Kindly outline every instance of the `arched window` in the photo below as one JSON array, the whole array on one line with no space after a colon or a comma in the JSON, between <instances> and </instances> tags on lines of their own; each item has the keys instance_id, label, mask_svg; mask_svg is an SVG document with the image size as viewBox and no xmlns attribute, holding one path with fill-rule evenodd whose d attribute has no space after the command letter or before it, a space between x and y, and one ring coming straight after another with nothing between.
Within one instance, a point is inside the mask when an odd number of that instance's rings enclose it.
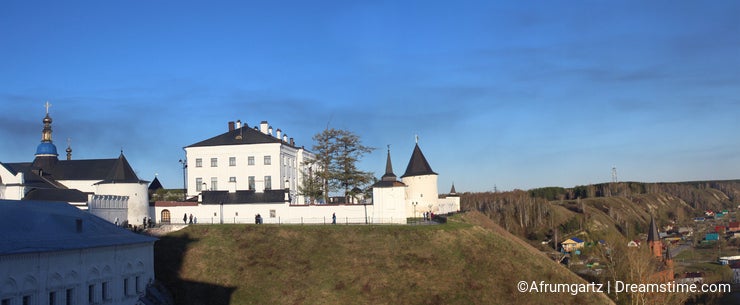
<instances>
[{"instance_id":1,"label":"arched window","mask_svg":"<svg viewBox=\"0 0 740 305\"><path fill-rule=\"evenodd\" d=\"M170 215L170 211L166 209L165 209L161 211L161 217L160 222L163 223L170 223L171 220Z\"/></svg>"}]
</instances>

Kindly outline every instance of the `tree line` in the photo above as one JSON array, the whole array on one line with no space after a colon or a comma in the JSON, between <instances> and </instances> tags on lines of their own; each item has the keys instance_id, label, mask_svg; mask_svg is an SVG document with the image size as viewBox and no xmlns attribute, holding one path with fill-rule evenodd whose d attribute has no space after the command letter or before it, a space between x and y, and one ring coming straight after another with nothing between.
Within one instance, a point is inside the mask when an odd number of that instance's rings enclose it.
<instances>
[{"instance_id":1,"label":"tree line","mask_svg":"<svg viewBox=\"0 0 740 305\"><path fill-rule=\"evenodd\" d=\"M643 194L668 194L681 199L696 209L719 209L723 203L731 203L736 204L740 203L740 180L729 180L727 181L709 181L662 183L620 182L577 186L572 188L552 187L535 188L527 191L532 197L545 199L550 201L561 200L572 200L601 197L625 197L629 198Z\"/></svg>"}]
</instances>

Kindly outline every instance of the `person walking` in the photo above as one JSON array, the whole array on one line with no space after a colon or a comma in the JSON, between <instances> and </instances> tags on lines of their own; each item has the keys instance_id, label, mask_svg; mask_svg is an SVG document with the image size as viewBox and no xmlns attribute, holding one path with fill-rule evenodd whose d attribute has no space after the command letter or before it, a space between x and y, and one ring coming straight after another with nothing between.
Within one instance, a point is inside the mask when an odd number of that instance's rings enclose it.
<instances>
[{"instance_id":1,"label":"person walking","mask_svg":"<svg viewBox=\"0 0 740 305\"><path fill-rule=\"evenodd\" d=\"M336 215L337 214L333 213L332 218L332 224L336 224Z\"/></svg>"}]
</instances>

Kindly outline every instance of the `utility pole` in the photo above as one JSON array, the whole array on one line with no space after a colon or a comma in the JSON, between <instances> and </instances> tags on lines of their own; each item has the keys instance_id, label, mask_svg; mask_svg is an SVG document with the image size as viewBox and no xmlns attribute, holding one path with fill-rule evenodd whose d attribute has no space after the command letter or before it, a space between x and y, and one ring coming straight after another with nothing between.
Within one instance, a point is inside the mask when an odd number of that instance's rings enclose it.
<instances>
[{"instance_id":1,"label":"utility pole","mask_svg":"<svg viewBox=\"0 0 740 305\"><path fill-rule=\"evenodd\" d=\"M617 173L617 168L616 166L617 165L613 166L611 171L612 181L613 183L617 183L618 182Z\"/></svg>"},{"instance_id":2,"label":"utility pole","mask_svg":"<svg viewBox=\"0 0 740 305\"><path fill-rule=\"evenodd\" d=\"M186 179L186 175L187 163L186 159L180 159L179 162L181 164L183 173L183 201L186 201L187 199Z\"/></svg>"}]
</instances>

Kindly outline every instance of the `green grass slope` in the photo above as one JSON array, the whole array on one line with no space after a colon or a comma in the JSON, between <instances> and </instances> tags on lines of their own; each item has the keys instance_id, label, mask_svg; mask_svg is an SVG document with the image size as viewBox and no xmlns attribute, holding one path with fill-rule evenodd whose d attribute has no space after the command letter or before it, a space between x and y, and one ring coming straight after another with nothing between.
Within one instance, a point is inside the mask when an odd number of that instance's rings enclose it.
<instances>
[{"instance_id":1,"label":"green grass slope","mask_svg":"<svg viewBox=\"0 0 740 305\"><path fill-rule=\"evenodd\" d=\"M445 225L431 226L306 226L230 225L192 226L162 237L155 245L155 266L157 278L170 289L178 304L474 304L612 304L605 295L594 293L569 294L565 293L521 293L517 291L517 281L543 281L555 283L585 283L582 279L551 260L523 241L510 234L480 213L469 213Z\"/></svg>"}]
</instances>

